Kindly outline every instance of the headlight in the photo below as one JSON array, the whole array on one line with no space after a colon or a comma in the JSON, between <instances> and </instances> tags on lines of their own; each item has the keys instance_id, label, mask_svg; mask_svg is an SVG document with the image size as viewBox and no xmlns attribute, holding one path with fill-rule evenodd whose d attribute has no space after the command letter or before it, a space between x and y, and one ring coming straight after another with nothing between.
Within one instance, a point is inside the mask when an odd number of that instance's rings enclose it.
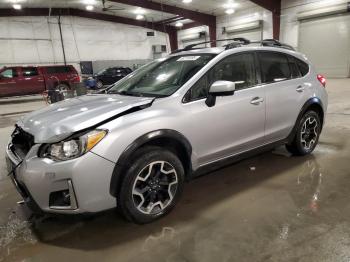
<instances>
[{"instance_id":1,"label":"headlight","mask_svg":"<svg viewBox=\"0 0 350 262\"><path fill-rule=\"evenodd\" d=\"M107 131L103 130L94 130L90 132L83 135L79 137L53 144L46 146L42 155L42 156L52 158L52 159L61 161L73 159L78 157L88 152L106 136Z\"/></svg>"}]
</instances>

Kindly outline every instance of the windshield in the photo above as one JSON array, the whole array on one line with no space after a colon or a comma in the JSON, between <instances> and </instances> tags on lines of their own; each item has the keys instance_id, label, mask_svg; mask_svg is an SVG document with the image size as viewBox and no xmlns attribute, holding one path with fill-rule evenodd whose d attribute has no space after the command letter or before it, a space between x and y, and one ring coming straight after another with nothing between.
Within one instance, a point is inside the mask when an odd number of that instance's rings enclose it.
<instances>
[{"instance_id":1,"label":"windshield","mask_svg":"<svg viewBox=\"0 0 350 262\"><path fill-rule=\"evenodd\" d=\"M175 92L211 60L215 56L212 54L202 54L200 55L192 55L174 56L167 59L160 59L152 62L142 67L121 81L117 82L107 93L113 93L138 96L161 97L169 96Z\"/></svg>"},{"instance_id":2,"label":"windshield","mask_svg":"<svg viewBox=\"0 0 350 262\"><path fill-rule=\"evenodd\" d=\"M97 72L96 75L100 75L105 73L106 72L108 68L104 68L106 69L103 69Z\"/></svg>"}]
</instances>

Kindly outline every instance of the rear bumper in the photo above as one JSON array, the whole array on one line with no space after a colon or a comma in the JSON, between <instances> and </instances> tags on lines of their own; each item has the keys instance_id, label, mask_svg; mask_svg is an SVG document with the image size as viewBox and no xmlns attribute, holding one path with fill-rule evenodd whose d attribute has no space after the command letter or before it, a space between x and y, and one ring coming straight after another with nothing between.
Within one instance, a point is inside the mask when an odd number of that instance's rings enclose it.
<instances>
[{"instance_id":1,"label":"rear bumper","mask_svg":"<svg viewBox=\"0 0 350 262\"><path fill-rule=\"evenodd\" d=\"M76 159L62 162L56 162L50 159L37 157L36 154L39 145L34 145L22 162L8 146L6 149L6 160L9 172L18 165L10 177L17 190L24 200L28 207L36 213L50 213L69 214L92 213L99 212L116 206L116 199L109 194L110 181L115 164L97 155L90 152ZM69 192L70 198L70 205L66 206L61 206L53 205L50 201L51 193L65 191Z\"/></svg>"}]
</instances>

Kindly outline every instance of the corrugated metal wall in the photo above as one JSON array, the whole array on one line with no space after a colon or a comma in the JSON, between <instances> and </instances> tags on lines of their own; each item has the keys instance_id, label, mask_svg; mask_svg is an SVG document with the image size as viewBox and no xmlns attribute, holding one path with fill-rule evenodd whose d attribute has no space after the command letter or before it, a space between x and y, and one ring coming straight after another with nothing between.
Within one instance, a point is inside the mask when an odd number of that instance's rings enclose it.
<instances>
[{"instance_id":1,"label":"corrugated metal wall","mask_svg":"<svg viewBox=\"0 0 350 262\"><path fill-rule=\"evenodd\" d=\"M156 32L156 36L152 37L147 37L146 32L150 30L144 28L75 17L62 17L62 27L66 56L68 64L74 64L78 70L80 61L107 61L118 64L122 61L132 65L140 60L148 60L153 58L152 45L167 45L169 51L169 43L167 34ZM63 58L59 32L56 17L51 17L48 22L47 17L13 17L9 18L0 18L0 66L19 64L42 64L63 63Z\"/></svg>"}]
</instances>

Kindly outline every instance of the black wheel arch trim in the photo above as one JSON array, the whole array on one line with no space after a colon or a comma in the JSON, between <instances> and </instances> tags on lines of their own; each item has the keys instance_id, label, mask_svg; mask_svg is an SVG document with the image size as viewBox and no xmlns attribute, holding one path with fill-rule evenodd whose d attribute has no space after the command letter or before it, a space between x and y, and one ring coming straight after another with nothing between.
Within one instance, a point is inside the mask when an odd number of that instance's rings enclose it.
<instances>
[{"instance_id":1,"label":"black wheel arch trim","mask_svg":"<svg viewBox=\"0 0 350 262\"><path fill-rule=\"evenodd\" d=\"M313 97L306 101L301 110L298 116L294 126L292 130L287 139L287 142L290 143L292 142L294 138L297 131L298 125L298 124L303 116L310 107L314 105L320 106L321 110L322 108L322 113L323 115L319 117L322 117L322 129L324 122L324 109L322 101L318 98L317 97Z\"/></svg>"},{"instance_id":2,"label":"black wheel arch trim","mask_svg":"<svg viewBox=\"0 0 350 262\"><path fill-rule=\"evenodd\" d=\"M163 138L172 140L180 143L185 149L187 156L186 156L189 160L189 170L185 170L188 172L192 172L192 166L191 162L192 148L191 144L185 136L179 132L171 129L162 129L158 130L152 131L139 137L126 148L119 158L114 168L111 179L110 186L110 194L115 197L116 197L119 190L119 187L122 180L122 175L126 168L131 164L130 162L132 154L134 154L138 148L150 142Z\"/></svg>"}]
</instances>

